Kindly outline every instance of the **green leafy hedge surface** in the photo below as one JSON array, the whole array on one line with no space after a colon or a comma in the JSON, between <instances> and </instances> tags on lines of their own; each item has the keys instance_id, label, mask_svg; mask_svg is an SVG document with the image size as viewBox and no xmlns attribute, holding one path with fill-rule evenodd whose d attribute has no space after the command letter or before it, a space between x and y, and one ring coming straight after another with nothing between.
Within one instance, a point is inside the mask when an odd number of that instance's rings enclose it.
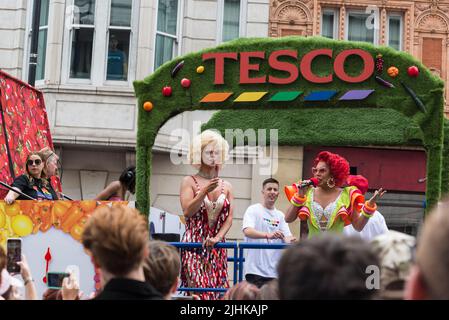
<instances>
[{"instance_id":1,"label":"green leafy hedge surface","mask_svg":"<svg viewBox=\"0 0 449 320\"><path fill-rule=\"evenodd\" d=\"M149 194L151 167L151 150L159 128L170 118L184 111L207 109L228 109L241 111L216 115L208 125L222 129L231 128L262 128L275 127L280 129L280 144L293 145L325 144L330 145L399 145L422 144L427 152L427 199L429 207L440 198L442 178L444 83L409 54L384 47L376 47L366 43L338 41L317 37L285 37L281 38L239 39L210 49L180 57L165 64L142 81L135 81L134 86L139 105L137 145L137 201L140 209L147 214L150 205ZM395 88L386 88L375 81L374 75L364 82L356 84L346 83L334 76L334 82L327 84L314 84L307 81L300 75L294 83L286 85L261 84L257 85L239 85L239 65L237 61L225 60L225 85L214 85L214 60L202 61L202 54L208 52L265 51L265 60L252 59L250 63L260 63L260 72L251 72L250 76L273 75L286 78L287 73L269 69L268 56L273 51L284 49L298 50L297 66L305 53L322 48L331 48L335 57L341 50L360 48L370 52L374 59L379 52L385 60L382 78L394 84ZM303 97L315 90L339 90L338 95L328 102L305 102ZM314 74L325 76L332 72L333 59L320 56L311 63ZM362 101L337 101L344 92L355 89L375 89L374 93ZM240 93L249 91L269 91L267 95L256 103L232 103ZM281 91L303 91L304 95L291 102L267 102L273 94ZM222 103L200 103L201 98L212 92L233 92L233 97ZM352 76L360 74L363 60L356 56L350 56L345 63L345 71ZM424 103L427 112L423 113L401 85L401 81L408 85ZM416 79L407 76L407 68L412 65L418 66L420 73ZM399 76L393 79L386 74L389 66L396 66L399 70ZM171 97L164 97L161 91L166 84L174 89ZM184 66L173 79L171 70L184 59ZM185 90L180 83L182 78L191 79L191 87ZM143 111L143 104L148 101L154 105L151 112ZM196 68L201 65L206 68L203 74L196 73ZM285 61L295 62L293 58L283 57ZM306 130L301 130L301 126L306 126Z\"/></svg>"}]
</instances>

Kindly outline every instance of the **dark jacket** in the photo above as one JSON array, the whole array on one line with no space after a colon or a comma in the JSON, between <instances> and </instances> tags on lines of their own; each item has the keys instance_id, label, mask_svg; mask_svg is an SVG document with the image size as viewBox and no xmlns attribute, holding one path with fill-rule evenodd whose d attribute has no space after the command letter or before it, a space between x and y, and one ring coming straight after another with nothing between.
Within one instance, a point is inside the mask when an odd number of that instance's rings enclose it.
<instances>
[{"instance_id":1,"label":"dark jacket","mask_svg":"<svg viewBox=\"0 0 449 320\"><path fill-rule=\"evenodd\" d=\"M155 289L149 284L145 282L130 279L120 278L113 278L106 284L102 292L99 293L95 298L95 300L163 300L163 296Z\"/></svg>"}]
</instances>

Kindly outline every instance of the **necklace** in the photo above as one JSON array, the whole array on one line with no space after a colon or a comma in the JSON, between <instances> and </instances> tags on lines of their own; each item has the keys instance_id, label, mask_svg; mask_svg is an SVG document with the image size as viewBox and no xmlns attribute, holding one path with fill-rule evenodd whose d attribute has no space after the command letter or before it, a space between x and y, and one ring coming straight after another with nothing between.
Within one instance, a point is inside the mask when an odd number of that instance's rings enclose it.
<instances>
[{"instance_id":1,"label":"necklace","mask_svg":"<svg viewBox=\"0 0 449 320\"><path fill-rule=\"evenodd\" d=\"M201 177L209 180L215 178L212 176L207 176L205 175L200 172L198 172L197 175Z\"/></svg>"}]
</instances>

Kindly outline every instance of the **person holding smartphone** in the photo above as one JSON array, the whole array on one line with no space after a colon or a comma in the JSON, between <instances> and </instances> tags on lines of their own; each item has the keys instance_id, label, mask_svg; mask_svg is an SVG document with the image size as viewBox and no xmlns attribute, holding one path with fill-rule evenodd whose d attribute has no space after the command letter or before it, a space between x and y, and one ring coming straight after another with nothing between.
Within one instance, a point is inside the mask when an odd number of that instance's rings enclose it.
<instances>
[{"instance_id":1,"label":"person holding smartphone","mask_svg":"<svg viewBox=\"0 0 449 320\"><path fill-rule=\"evenodd\" d=\"M37 292L35 286L27 260L23 254L20 261L16 263L20 266L20 272L23 282L15 278L7 271L5 267L7 263L7 256L4 251L2 246L0 246L0 270L1 268L0 277L0 300L17 300L21 298L17 288L25 286L25 300L37 300Z\"/></svg>"},{"instance_id":2,"label":"person holding smartphone","mask_svg":"<svg viewBox=\"0 0 449 320\"><path fill-rule=\"evenodd\" d=\"M198 288L212 287L217 288L228 288L227 273L227 253L225 248L213 248L217 243L226 241L225 237L232 225L234 197L232 185L219 177L219 171L228 156L229 146L226 140L219 134L211 130L207 130L195 137L190 150L189 159L192 165L198 169L197 174L184 177L180 189L180 200L186 222L186 230L183 237L182 242L199 242L204 244L202 249L182 249L182 259L181 274L182 286ZM220 294L216 292L200 292L201 299L215 300L220 298Z\"/></svg>"},{"instance_id":3,"label":"person holding smartphone","mask_svg":"<svg viewBox=\"0 0 449 320\"><path fill-rule=\"evenodd\" d=\"M35 199L42 200L58 200L58 196L49 182L43 170L44 169L44 165L41 154L37 152L31 152L27 157L25 174L18 176L14 181L12 185L13 188ZM16 200L30 200L18 193L10 190L4 199L7 204L11 204Z\"/></svg>"}]
</instances>

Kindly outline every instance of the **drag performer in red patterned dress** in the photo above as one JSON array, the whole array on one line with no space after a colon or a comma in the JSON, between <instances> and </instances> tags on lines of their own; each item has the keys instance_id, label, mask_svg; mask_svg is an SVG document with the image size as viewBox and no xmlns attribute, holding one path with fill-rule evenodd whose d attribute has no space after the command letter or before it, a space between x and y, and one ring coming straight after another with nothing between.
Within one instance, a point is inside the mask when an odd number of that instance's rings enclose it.
<instances>
[{"instance_id":1,"label":"drag performer in red patterned dress","mask_svg":"<svg viewBox=\"0 0 449 320\"><path fill-rule=\"evenodd\" d=\"M183 249L181 253L182 259L181 278L183 287L208 288L228 288L227 273L227 253L226 249L213 248L217 242L225 242L225 236L232 224L233 196L231 184L219 178L218 173L227 155L229 147L226 141L217 133L207 130L196 138L191 148L190 159L195 166L200 168L196 175L184 177L181 186L180 196L183 213L186 219L186 230L182 242L198 242L203 243L203 248L189 249ZM216 292L190 292L199 295L201 299L218 299L220 294Z\"/></svg>"}]
</instances>

